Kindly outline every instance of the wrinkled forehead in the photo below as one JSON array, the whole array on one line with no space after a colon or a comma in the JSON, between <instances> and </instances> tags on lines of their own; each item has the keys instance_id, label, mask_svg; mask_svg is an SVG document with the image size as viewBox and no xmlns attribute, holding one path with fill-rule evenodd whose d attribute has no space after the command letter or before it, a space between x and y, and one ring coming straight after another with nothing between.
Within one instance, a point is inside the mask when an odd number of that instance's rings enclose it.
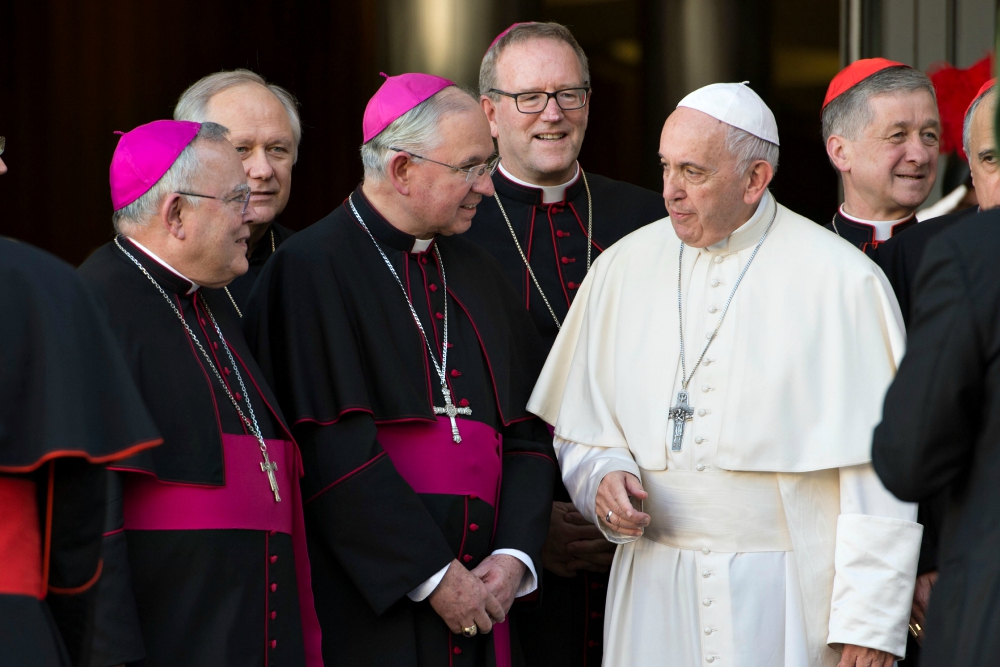
<instances>
[{"instance_id":1,"label":"wrinkled forehead","mask_svg":"<svg viewBox=\"0 0 1000 667\"><path fill-rule=\"evenodd\" d=\"M940 127L940 122L938 108L932 95L926 89L879 92L869 96L867 101L871 115L868 127L882 127L897 124Z\"/></svg>"},{"instance_id":2,"label":"wrinkled forehead","mask_svg":"<svg viewBox=\"0 0 1000 667\"><path fill-rule=\"evenodd\" d=\"M543 81L555 77L566 80L564 85L578 85L584 83L582 68L578 57L572 46L560 39L548 37L534 37L506 46L499 55L497 62L497 74L500 85L508 87L515 84L527 85L536 80Z\"/></svg>"},{"instance_id":3,"label":"wrinkled forehead","mask_svg":"<svg viewBox=\"0 0 1000 667\"><path fill-rule=\"evenodd\" d=\"M704 160L708 158L721 159L727 155L725 148L726 137L730 126L701 111L686 107L679 107L668 117L661 134L660 151L661 157L678 162Z\"/></svg>"}]
</instances>

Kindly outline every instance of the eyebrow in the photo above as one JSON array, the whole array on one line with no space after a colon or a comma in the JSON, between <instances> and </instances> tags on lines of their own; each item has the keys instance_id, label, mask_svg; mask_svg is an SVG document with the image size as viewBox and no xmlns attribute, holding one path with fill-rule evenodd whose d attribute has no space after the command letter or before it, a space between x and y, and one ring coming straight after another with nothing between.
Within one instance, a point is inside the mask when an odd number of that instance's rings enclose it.
<instances>
[{"instance_id":1,"label":"eyebrow","mask_svg":"<svg viewBox=\"0 0 1000 667\"><path fill-rule=\"evenodd\" d=\"M981 151L977 154L977 159L982 159L992 154L996 153L996 148L988 148Z\"/></svg>"},{"instance_id":2,"label":"eyebrow","mask_svg":"<svg viewBox=\"0 0 1000 667\"><path fill-rule=\"evenodd\" d=\"M705 166L689 161L685 161L677 164L676 166L680 168L687 167L692 167L699 170L709 172L713 170ZM659 156L662 164L665 159L662 155L658 153L658 157Z\"/></svg>"}]
</instances>

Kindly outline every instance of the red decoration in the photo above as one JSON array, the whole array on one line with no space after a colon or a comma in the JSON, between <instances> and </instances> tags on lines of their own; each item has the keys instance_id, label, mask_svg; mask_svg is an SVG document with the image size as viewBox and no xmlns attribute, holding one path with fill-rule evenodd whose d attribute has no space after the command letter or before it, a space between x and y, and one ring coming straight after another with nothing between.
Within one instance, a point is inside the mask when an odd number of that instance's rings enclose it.
<instances>
[{"instance_id":1,"label":"red decoration","mask_svg":"<svg viewBox=\"0 0 1000 667\"><path fill-rule=\"evenodd\" d=\"M988 55L965 70L946 64L933 66L928 73L935 89L942 128L940 150L942 154L956 152L963 160L967 160L962 143L962 131L965 114L970 104L977 97L979 89L991 78L992 64L992 56Z\"/></svg>"}]
</instances>

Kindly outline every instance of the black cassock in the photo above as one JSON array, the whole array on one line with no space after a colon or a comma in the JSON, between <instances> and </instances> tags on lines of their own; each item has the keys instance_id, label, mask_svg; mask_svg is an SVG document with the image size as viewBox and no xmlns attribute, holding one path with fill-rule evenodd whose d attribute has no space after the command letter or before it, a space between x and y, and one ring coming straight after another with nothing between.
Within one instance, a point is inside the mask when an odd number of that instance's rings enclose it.
<instances>
[{"instance_id":1,"label":"black cassock","mask_svg":"<svg viewBox=\"0 0 1000 667\"><path fill-rule=\"evenodd\" d=\"M426 600L415 602L407 596L456 558L471 569L497 549L515 549L529 556L541 576L541 553L549 518L555 463L547 428L524 409L543 359L537 333L493 258L460 236L438 237L425 252L411 254L415 238L394 228L374 210L359 189L352 194L353 203L395 268L440 361L445 319L445 288L434 247L441 251L447 282L448 359L446 380L457 405L473 412L456 420L463 442L453 443L448 417L434 415L432 407L445 405L438 377L403 293L373 242L345 203L283 245L265 267L248 305L244 321L247 338L290 420L303 452L306 474L302 482L314 588L327 665L509 665L507 625L469 639L452 633Z\"/></svg>"},{"instance_id":2,"label":"black cassock","mask_svg":"<svg viewBox=\"0 0 1000 667\"><path fill-rule=\"evenodd\" d=\"M493 181L508 218L546 296L561 323L575 295L587 272L588 200L582 177L567 188L562 202L543 204L541 190L515 183L498 171ZM527 664L535 667L600 665L602 658L603 622L608 574L584 573L569 580L547 571L543 602L531 610L517 604L519 634ZM640 227L668 215L661 194L587 172L594 210L592 260L610 245ZM500 263L532 317L542 337L546 354L559 333L556 324L530 277L502 213L494 198L484 198L478 207L470 230L463 235L489 251ZM571 502L557 471L555 500Z\"/></svg>"},{"instance_id":3,"label":"black cassock","mask_svg":"<svg viewBox=\"0 0 1000 667\"><path fill-rule=\"evenodd\" d=\"M246 273L234 279L226 288L242 313L245 308L247 300L258 277L264 265L278 247L296 232L273 221L264 235L248 258L248 269Z\"/></svg>"},{"instance_id":4,"label":"black cassock","mask_svg":"<svg viewBox=\"0 0 1000 667\"><path fill-rule=\"evenodd\" d=\"M24 667L63 667L89 663L94 621L95 584L101 575L101 542L105 512L106 474L103 465L157 445L161 438L136 391L115 340L89 292L70 266L31 246L0 237L0 309L4 319L0 331L0 664Z\"/></svg>"},{"instance_id":5,"label":"black cassock","mask_svg":"<svg viewBox=\"0 0 1000 667\"><path fill-rule=\"evenodd\" d=\"M105 571L99 585L94 667L139 661L143 665L261 666L318 664L319 640L308 588L308 571L296 472L300 469L297 451L269 390L242 337L239 319L223 290L198 289L156 261L128 239L118 237L122 247L142 264L175 304L246 413L248 397L272 461L277 463L281 502L274 502L257 440L244 425L225 390L162 294L114 242L99 248L78 270L105 303L111 324L139 390L164 438L162 446L112 465L104 555ZM241 387L222 342L228 343L243 381ZM224 337L217 335L210 314L214 315Z\"/></svg>"},{"instance_id":6,"label":"black cassock","mask_svg":"<svg viewBox=\"0 0 1000 667\"><path fill-rule=\"evenodd\" d=\"M857 247L874 260L878 246L889 241L875 241L876 233L875 227L862 221L846 216L839 207L831 222L824 225L825 228L837 234ZM918 224L915 214L910 217L895 224L892 228L889 240Z\"/></svg>"}]
</instances>

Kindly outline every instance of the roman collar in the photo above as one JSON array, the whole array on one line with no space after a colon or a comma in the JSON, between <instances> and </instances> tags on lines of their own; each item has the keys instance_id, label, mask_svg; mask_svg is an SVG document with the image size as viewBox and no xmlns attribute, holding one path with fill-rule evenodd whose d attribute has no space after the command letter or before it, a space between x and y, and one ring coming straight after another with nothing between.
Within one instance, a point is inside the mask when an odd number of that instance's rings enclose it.
<instances>
[{"instance_id":1,"label":"roman collar","mask_svg":"<svg viewBox=\"0 0 1000 667\"><path fill-rule=\"evenodd\" d=\"M420 254L431 251L434 245L434 239L422 240L395 227L377 210L365 196L360 185L351 198L355 207L374 237L380 244L399 251ZM349 204L346 200L343 205L351 219L357 223Z\"/></svg>"},{"instance_id":2,"label":"roman collar","mask_svg":"<svg viewBox=\"0 0 1000 667\"><path fill-rule=\"evenodd\" d=\"M126 249L137 251L131 253L136 259L166 291L187 296L193 295L200 287L171 266L153 252L132 238L125 236L119 236L120 241Z\"/></svg>"},{"instance_id":3,"label":"roman collar","mask_svg":"<svg viewBox=\"0 0 1000 667\"><path fill-rule=\"evenodd\" d=\"M545 188L525 182L509 174L504 168L502 162L493 179L494 187L501 197L508 198L529 205L542 207L555 204L565 206L567 202L573 201L584 192L584 185L583 180L580 176L580 167L578 162L575 176L568 182L559 186ZM552 198L558 196L556 189L562 189L562 196L553 202ZM549 196L545 197L548 189Z\"/></svg>"},{"instance_id":4,"label":"roman collar","mask_svg":"<svg viewBox=\"0 0 1000 667\"><path fill-rule=\"evenodd\" d=\"M843 205L841 205L835 217L835 223L838 227L843 225L851 229L853 236L863 236L862 242L868 244L875 244L883 242L917 223L915 213L899 220L887 221L869 221L851 216L844 211Z\"/></svg>"}]
</instances>

